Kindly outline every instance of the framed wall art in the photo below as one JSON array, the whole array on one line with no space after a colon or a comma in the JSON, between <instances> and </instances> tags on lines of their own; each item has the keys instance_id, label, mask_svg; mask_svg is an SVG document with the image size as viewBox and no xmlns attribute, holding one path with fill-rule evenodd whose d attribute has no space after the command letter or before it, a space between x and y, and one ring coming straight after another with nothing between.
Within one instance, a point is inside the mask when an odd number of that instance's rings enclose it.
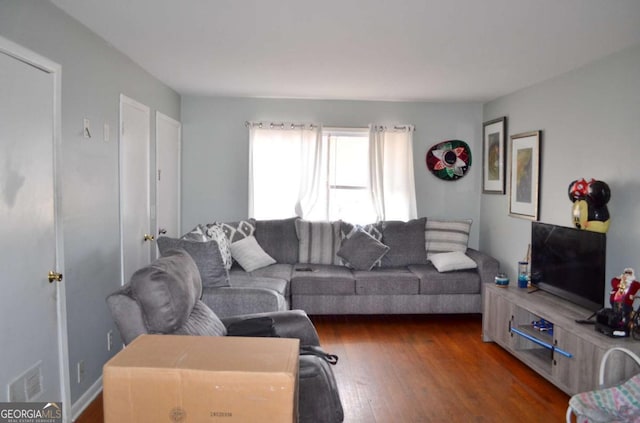
<instances>
[{"instance_id":1,"label":"framed wall art","mask_svg":"<svg viewBox=\"0 0 640 423\"><path fill-rule=\"evenodd\" d=\"M511 135L510 172L510 182L509 215L511 216L533 220L538 220L538 214L540 155L540 146L541 130Z\"/></svg>"},{"instance_id":2,"label":"framed wall art","mask_svg":"<svg viewBox=\"0 0 640 423\"><path fill-rule=\"evenodd\" d=\"M505 194L506 178L506 145L505 141L506 133L506 117L502 117L483 123L483 193Z\"/></svg>"}]
</instances>

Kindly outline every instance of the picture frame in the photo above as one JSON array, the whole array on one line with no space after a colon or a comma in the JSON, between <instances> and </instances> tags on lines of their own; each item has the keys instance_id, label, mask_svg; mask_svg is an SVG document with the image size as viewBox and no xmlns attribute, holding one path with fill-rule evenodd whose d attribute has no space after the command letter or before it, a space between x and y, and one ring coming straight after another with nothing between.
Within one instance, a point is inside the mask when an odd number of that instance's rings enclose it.
<instances>
[{"instance_id":1,"label":"picture frame","mask_svg":"<svg viewBox=\"0 0 640 423\"><path fill-rule=\"evenodd\" d=\"M540 147L541 131L530 131L511 136L509 210L509 216L538 221L539 207L540 156Z\"/></svg>"},{"instance_id":2,"label":"picture frame","mask_svg":"<svg viewBox=\"0 0 640 423\"><path fill-rule=\"evenodd\" d=\"M483 123L483 193L492 194L505 194L506 180L506 144L505 142L507 117L501 117Z\"/></svg>"}]
</instances>

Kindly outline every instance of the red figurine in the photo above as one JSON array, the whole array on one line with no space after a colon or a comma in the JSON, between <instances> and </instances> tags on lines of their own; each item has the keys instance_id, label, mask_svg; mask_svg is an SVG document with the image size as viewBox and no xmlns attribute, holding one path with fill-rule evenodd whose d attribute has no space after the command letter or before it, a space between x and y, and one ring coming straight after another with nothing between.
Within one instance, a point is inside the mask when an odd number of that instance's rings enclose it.
<instances>
[{"instance_id":1,"label":"red figurine","mask_svg":"<svg viewBox=\"0 0 640 423\"><path fill-rule=\"evenodd\" d=\"M633 303L640 288L640 283L635 278L635 274L633 268L625 268L623 273L618 277L611 280L612 289L610 292L610 302L614 310L623 312L625 316L629 315L633 309Z\"/></svg>"}]
</instances>

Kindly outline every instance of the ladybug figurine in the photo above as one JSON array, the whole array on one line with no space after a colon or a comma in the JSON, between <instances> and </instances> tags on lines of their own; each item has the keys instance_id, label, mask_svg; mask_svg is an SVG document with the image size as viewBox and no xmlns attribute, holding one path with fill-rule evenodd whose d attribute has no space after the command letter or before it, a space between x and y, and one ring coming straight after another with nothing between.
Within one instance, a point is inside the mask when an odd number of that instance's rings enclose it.
<instances>
[{"instance_id":1,"label":"ladybug figurine","mask_svg":"<svg viewBox=\"0 0 640 423\"><path fill-rule=\"evenodd\" d=\"M573 203L572 214L572 219L576 228L596 232L607 233L610 223L610 217L607 204L611 197L611 193L608 185L604 182L593 179L587 181L583 179L573 181L568 188L568 194L570 199Z\"/></svg>"}]
</instances>

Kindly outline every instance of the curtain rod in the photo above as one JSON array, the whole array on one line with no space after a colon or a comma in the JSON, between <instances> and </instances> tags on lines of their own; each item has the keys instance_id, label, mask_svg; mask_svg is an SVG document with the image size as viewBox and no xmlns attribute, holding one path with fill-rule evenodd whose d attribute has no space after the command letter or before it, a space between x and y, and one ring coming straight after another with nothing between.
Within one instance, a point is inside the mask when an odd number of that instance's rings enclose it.
<instances>
[{"instance_id":1,"label":"curtain rod","mask_svg":"<svg viewBox=\"0 0 640 423\"><path fill-rule=\"evenodd\" d=\"M273 122L259 122L245 121L244 125L248 128L253 127L263 128L263 127L267 126L271 129L278 128L283 129L288 128L292 129L299 128L318 128L320 125L310 124L305 124L301 123L299 124L295 123Z\"/></svg>"},{"instance_id":2,"label":"curtain rod","mask_svg":"<svg viewBox=\"0 0 640 423\"><path fill-rule=\"evenodd\" d=\"M261 122L245 121L244 124L246 128L254 127L263 128L266 124L271 129L278 128L283 129L288 128L292 129L299 128L304 128L308 127L312 129L320 127L319 125L313 124L302 124L278 122ZM374 130L381 132L389 129L390 128L397 131L416 131L416 127L412 125L395 125L390 127L383 125L373 125ZM365 130L370 128L368 127L341 127L327 126L323 129L329 130L352 129L360 129Z\"/></svg>"}]
</instances>

